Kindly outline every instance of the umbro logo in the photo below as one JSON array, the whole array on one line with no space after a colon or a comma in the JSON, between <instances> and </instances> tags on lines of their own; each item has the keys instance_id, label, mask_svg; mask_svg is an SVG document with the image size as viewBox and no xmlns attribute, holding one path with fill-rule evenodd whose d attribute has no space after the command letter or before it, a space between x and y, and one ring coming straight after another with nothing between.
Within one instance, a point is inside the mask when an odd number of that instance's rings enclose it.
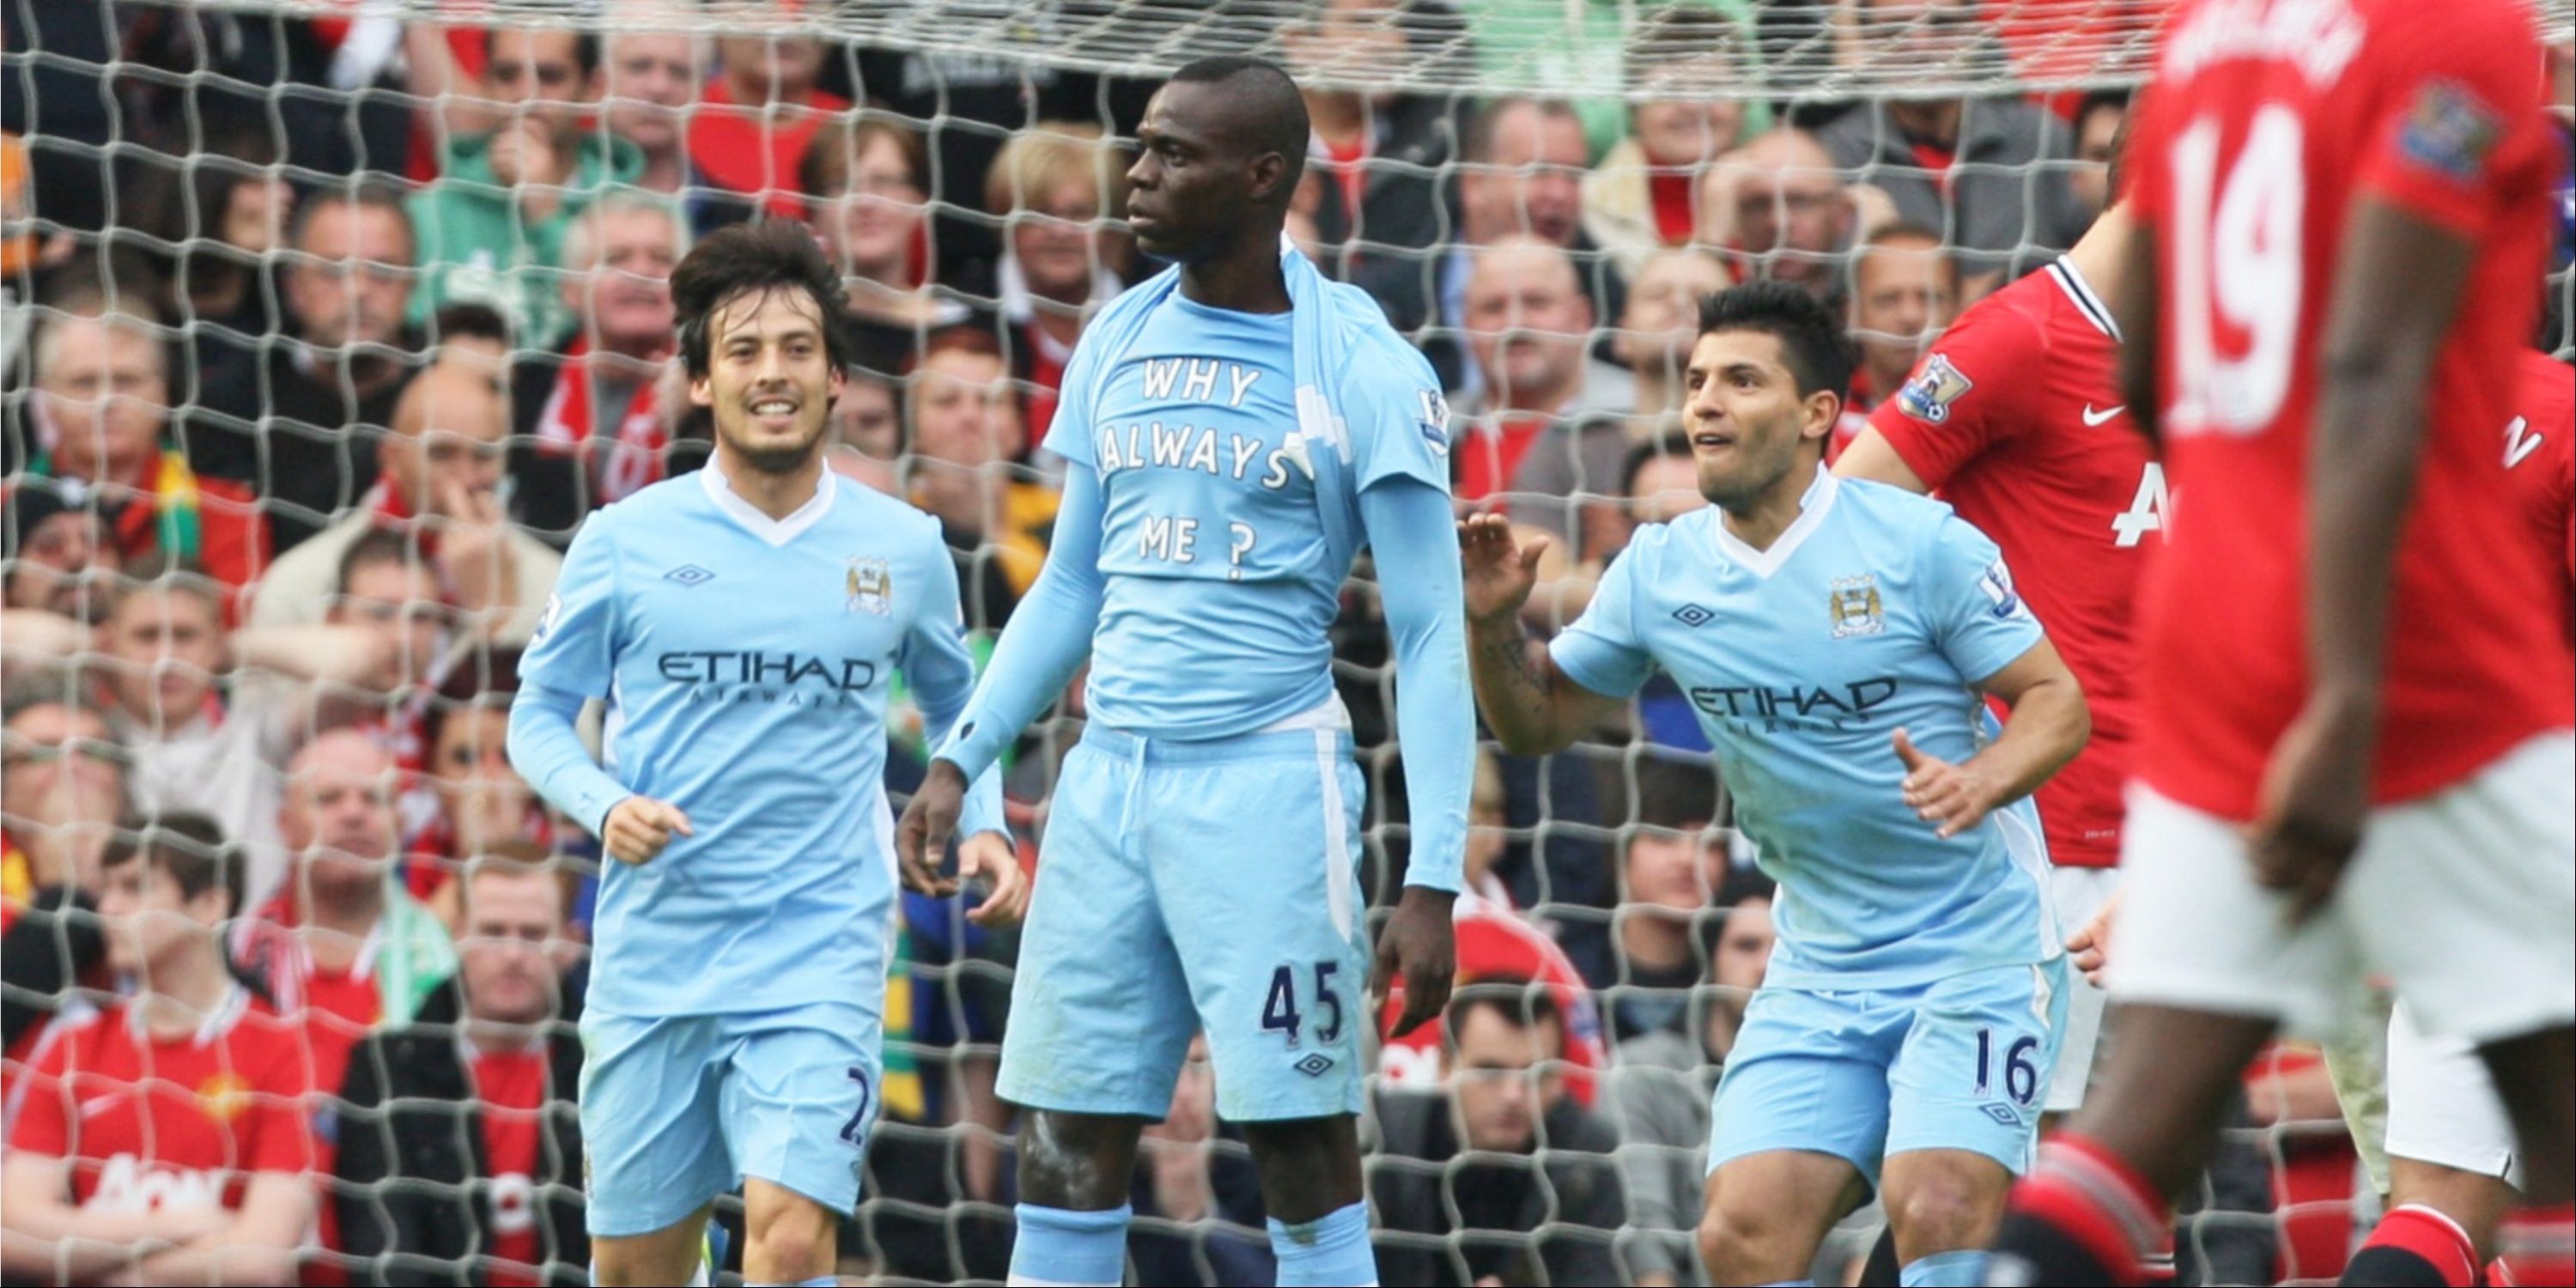
<instances>
[{"instance_id":1,"label":"umbro logo","mask_svg":"<svg viewBox=\"0 0 2576 1288\"><path fill-rule=\"evenodd\" d=\"M1713 611L1695 603L1684 605L1673 612L1672 616L1686 626L1694 628L1700 627L1713 619L1715 615Z\"/></svg>"},{"instance_id":2,"label":"umbro logo","mask_svg":"<svg viewBox=\"0 0 2576 1288\"><path fill-rule=\"evenodd\" d=\"M1291 1066L1296 1071L1309 1077L1320 1077L1334 1067L1335 1061L1332 1057L1316 1051L1307 1055Z\"/></svg>"},{"instance_id":3,"label":"umbro logo","mask_svg":"<svg viewBox=\"0 0 2576 1288\"><path fill-rule=\"evenodd\" d=\"M2007 1127L2017 1127L2023 1125L2023 1114L2012 1106L2000 1103L1988 1103L1981 1106L1981 1112L2000 1125Z\"/></svg>"},{"instance_id":4,"label":"umbro logo","mask_svg":"<svg viewBox=\"0 0 2576 1288\"><path fill-rule=\"evenodd\" d=\"M694 586L711 579L715 574L709 570L693 564L685 564L666 572L665 577L684 586Z\"/></svg>"}]
</instances>

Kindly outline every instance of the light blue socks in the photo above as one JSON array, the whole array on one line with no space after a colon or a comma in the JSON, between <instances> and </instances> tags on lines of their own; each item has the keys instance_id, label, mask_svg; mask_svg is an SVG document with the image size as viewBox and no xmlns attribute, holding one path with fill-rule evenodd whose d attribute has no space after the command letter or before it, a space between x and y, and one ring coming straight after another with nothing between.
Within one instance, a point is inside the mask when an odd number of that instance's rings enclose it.
<instances>
[{"instance_id":1,"label":"light blue socks","mask_svg":"<svg viewBox=\"0 0 2576 1288\"><path fill-rule=\"evenodd\" d=\"M1367 1209L1364 1201L1341 1208L1317 1220L1292 1226L1272 1218L1266 1223L1278 1266L1277 1284L1282 1288L1321 1288L1332 1285L1375 1286L1378 1281L1370 1242Z\"/></svg>"},{"instance_id":2,"label":"light blue socks","mask_svg":"<svg viewBox=\"0 0 2576 1288\"><path fill-rule=\"evenodd\" d=\"M1133 1210L1127 1204L1107 1211L1073 1211L1022 1203L1015 1208L1018 1230L1006 1283L1041 1288L1118 1288L1124 1278L1126 1233Z\"/></svg>"}]
</instances>

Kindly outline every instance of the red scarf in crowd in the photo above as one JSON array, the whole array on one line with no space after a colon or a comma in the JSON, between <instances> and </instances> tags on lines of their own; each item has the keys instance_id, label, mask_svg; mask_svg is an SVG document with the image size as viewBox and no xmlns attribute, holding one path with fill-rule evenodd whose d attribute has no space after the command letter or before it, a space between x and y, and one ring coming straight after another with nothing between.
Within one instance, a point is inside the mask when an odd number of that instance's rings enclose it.
<instances>
[{"instance_id":1,"label":"red scarf in crowd","mask_svg":"<svg viewBox=\"0 0 2576 1288\"><path fill-rule=\"evenodd\" d=\"M608 442L597 442L596 409L589 337L579 335L565 355L553 391L541 414L536 433L539 449L553 455L583 457L596 485L600 503L619 501L664 478L668 434L656 410L657 382L649 368Z\"/></svg>"}]
</instances>

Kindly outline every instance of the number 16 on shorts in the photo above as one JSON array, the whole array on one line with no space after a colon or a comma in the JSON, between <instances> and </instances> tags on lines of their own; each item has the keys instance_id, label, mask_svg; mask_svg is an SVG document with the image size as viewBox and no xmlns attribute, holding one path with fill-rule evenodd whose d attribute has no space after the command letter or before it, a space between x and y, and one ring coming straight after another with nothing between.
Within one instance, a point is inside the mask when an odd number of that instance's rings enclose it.
<instances>
[{"instance_id":1,"label":"number 16 on shorts","mask_svg":"<svg viewBox=\"0 0 2576 1288\"><path fill-rule=\"evenodd\" d=\"M2027 1034L2015 1036L2008 1032L2000 1037L1991 1027L1977 1029L1974 1094L1981 1099L1989 1099L1995 1094L1995 1081L1999 1076L2004 1094L2015 1104L2027 1109L2033 1104L2045 1080L2039 1066L2041 1037Z\"/></svg>"},{"instance_id":2,"label":"number 16 on shorts","mask_svg":"<svg viewBox=\"0 0 2576 1288\"><path fill-rule=\"evenodd\" d=\"M1330 1046L1341 1039L1345 1021L1344 1006L1332 986L1342 964L1332 961L1316 961L1310 967L1312 986L1308 995L1309 1009L1301 1010L1298 999L1298 981L1306 973L1295 963L1282 963L1273 971L1262 1010L1261 1027L1265 1034L1273 1031L1284 1034L1287 1049L1299 1049L1304 1028L1311 1012L1314 1022L1313 1038L1318 1044Z\"/></svg>"}]
</instances>

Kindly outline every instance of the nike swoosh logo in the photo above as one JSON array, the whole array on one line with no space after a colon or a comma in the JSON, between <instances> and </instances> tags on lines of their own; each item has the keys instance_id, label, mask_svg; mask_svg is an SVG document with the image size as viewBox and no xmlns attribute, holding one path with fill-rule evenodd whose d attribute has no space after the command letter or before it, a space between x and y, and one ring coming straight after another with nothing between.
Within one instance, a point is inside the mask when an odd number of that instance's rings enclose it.
<instances>
[{"instance_id":1,"label":"nike swoosh logo","mask_svg":"<svg viewBox=\"0 0 2576 1288\"><path fill-rule=\"evenodd\" d=\"M2097 412L2089 402L2082 410L2082 417L2087 427L2099 427L2125 411L2125 404L2115 405L2109 409Z\"/></svg>"}]
</instances>

